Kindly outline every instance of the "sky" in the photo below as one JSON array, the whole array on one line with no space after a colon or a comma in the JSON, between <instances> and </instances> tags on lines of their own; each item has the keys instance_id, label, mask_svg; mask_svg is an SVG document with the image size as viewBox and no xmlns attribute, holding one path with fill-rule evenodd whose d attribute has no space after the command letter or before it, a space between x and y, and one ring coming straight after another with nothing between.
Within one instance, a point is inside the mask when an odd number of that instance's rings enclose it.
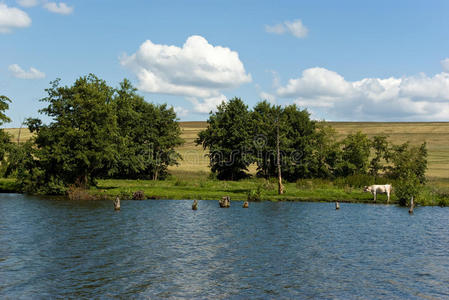
<instances>
[{"instance_id":1,"label":"sky","mask_svg":"<svg viewBox=\"0 0 449 300\"><path fill-rule=\"evenodd\" d=\"M3 127L18 127L26 117L39 117L38 110L46 105L38 100L43 98L50 82L60 77L63 85L71 85L78 77L93 73L115 87L125 78L130 79L147 101L172 105L181 121L206 120L210 111L224 100L239 96L251 108L259 101L265 99L275 104L284 105L295 104L308 110L314 119L334 121L449 121L449 1L400 1L275 1L165 0L157 1L131 0L127 1L103 0L53 2L49 0L0 0L0 94L13 100L7 113L13 121Z\"/></svg>"}]
</instances>

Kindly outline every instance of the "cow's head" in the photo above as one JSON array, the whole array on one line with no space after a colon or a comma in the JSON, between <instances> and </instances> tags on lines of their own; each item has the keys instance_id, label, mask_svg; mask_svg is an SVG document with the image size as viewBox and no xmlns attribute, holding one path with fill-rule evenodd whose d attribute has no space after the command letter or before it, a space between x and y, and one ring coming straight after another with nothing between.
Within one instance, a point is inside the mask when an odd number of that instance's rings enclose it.
<instances>
[{"instance_id":1,"label":"cow's head","mask_svg":"<svg viewBox=\"0 0 449 300\"><path fill-rule=\"evenodd\" d=\"M364 192L371 192L371 187L369 186L364 186L364 190L363 188Z\"/></svg>"}]
</instances>

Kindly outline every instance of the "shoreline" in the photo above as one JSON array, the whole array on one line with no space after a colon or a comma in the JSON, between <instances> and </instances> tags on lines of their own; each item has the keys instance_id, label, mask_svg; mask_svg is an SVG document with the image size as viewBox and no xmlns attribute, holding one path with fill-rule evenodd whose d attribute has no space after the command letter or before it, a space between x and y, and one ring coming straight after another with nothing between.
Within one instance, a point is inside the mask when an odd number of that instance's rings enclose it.
<instances>
[{"instance_id":1,"label":"shoreline","mask_svg":"<svg viewBox=\"0 0 449 300\"><path fill-rule=\"evenodd\" d=\"M316 180L304 180L293 183L285 183L286 194L277 195L277 187L273 180L268 180L256 178L237 181L221 181L203 178L184 180L174 177L163 181L107 179L99 180L98 185L87 190L76 189L75 194L58 196L76 201L85 200L112 200L118 196L122 200L132 200L133 192L143 191L146 200L156 199L161 200L198 200L217 201L224 196L229 196L232 201L271 202L325 202L330 203L338 201L342 203L387 204L386 195L379 195L375 203L371 193L364 193L361 187L339 186L332 181ZM449 190L444 179L443 181L432 181L427 184L416 201L417 205L424 206L449 206ZM0 193L21 193L13 179L2 179L0 181ZM397 205L398 202L393 192L389 205ZM248 199L248 195L254 198ZM55 197L53 194L48 197Z\"/></svg>"}]
</instances>

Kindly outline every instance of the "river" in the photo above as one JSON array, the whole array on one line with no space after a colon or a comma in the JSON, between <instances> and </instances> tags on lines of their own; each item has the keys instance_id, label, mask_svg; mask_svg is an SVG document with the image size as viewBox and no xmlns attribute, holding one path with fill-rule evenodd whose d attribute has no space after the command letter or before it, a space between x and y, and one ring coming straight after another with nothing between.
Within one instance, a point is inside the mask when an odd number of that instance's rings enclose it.
<instances>
[{"instance_id":1,"label":"river","mask_svg":"<svg viewBox=\"0 0 449 300\"><path fill-rule=\"evenodd\" d=\"M111 201L74 201L49 199L13 194L0 194L0 298L107 298L111 297L134 298L261 298L282 299L286 298L355 299L392 299L449 298L449 208L431 207L417 207L413 215L409 215L407 209L391 205L343 204L337 212L332 203L271 202L251 203L249 209L243 209L240 202L232 202L230 209L218 208L218 201L199 201L199 210L191 211L192 201L164 200L122 201L120 212L115 212Z\"/></svg>"}]
</instances>

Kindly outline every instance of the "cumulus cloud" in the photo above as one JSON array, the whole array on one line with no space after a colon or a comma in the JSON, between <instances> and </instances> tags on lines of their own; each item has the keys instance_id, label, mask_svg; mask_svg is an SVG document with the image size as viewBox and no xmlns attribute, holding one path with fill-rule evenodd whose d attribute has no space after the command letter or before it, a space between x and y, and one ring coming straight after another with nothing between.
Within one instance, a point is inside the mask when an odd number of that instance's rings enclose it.
<instances>
[{"instance_id":1,"label":"cumulus cloud","mask_svg":"<svg viewBox=\"0 0 449 300\"><path fill-rule=\"evenodd\" d=\"M9 70L14 77L22 79L40 79L45 78L46 74L32 67L27 71L23 69L17 64L14 64L9 66Z\"/></svg>"},{"instance_id":2,"label":"cumulus cloud","mask_svg":"<svg viewBox=\"0 0 449 300\"><path fill-rule=\"evenodd\" d=\"M189 96L199 98L208 98L220 96L222 90L232 88L251 81L251 75L246 73L243 63L240 61L238 53L225 47L210 45L206 39L200 36L190 36L182 47L168 45L156 44L149 40L145 41L135 53L129 56L125 55L121 59L121 64L135 73L139 81L138 88L145 92Z\"/></svg>"},{"instance_id":3,"label":"cumulus cloud","mask_svg":"<svg viewBox=\"0 0 449 300\"><path fill-rule=\"evenodd\" d=\"M273 26L267 25L265 27L266 32L276 34L280 34L289 33L298 38L305 38L308 34L308 27L304 26L301 20L297 19L298 20L290 21L285 21L285 22L274 25Z\"/></svg>"},{"instance_id":4,"label":"cumulus cloud","mask_svg":"<svg viewBox=\"0 0 449 300\"><path fill-rule=\"evenodd\" d=\"M14 7L8 7L5 3L0 3L0 33L9 33L15 28L22 28L27 27L31 25L31 19L26 12Z\"/></svg>"},{"instance_id":5,"label":"cumulus cloud","mask_svg":"<svg viewBox=\"0 0 449 300\"><path fill-rule=\"evenodd\" d=\"M20 6L25 7L33 7L39 4L39 1L37 0L18 0L16 1Z\"/></svg>"},{"instance_id":6,"label":"cumulus cloud","mask_svg":"<svg viewBox=\"0 0 449 300\"><path fill-rule=\"evenodd\" d=\"M55 3L57 2L48 2L44 4L44 8L51 12L60 14L67 15L71 14L73 12L74 8L73 6L70 6L63 2Z\"/></svg>"},{"instance_id":7,"label":"cumulus cloud","mask_svg":"<svg viewBox=\"0 0 449 300\"><path fill-rule=\"evenodd\" d=\"M293 98L298 105L311 109L315 114L342 120L449 120L449 73L443 72L430 77L423 74L416 76L397 78L393 77L387 78L365 78L358 81L347 81L339 73L322 68L311 68L303 71L301 77L290 79L286 85L279 87L276 91L277 96L285 98Z\"/></svg>"},{"instance_id":8,"label":"cumulus cloud","mask_svg":"<svg viewBox=\"0 0 449 300\"><path fill-rule=\"evenodd\" d=\"M183 107L179 106L174 106L173 108L175 112L177 115L177 117L183 117L188 115L189 111L189 110Z\"/></svg>"},{"instance_id":9,"label":"cumulus cloud","mask_svg":"<svg viewBox=\"0 0 449 300\"><path fill-rule=\"evenodd\" d=\"M259 98L262 100L266 100L271 103L274 104L276 103L276 96L272 94L265 92L264 93L263 91L259 93Z\"/></svg>"},{"instance_id":10,"label":"cumulus cloud","mask_svg":"<svg viewBox=\"0 0 449 300\"><path fill-rule=\"evenodd\" d=\"M443 60L442 59L441 64L442 66L444 71L447 72L449 72L449 58L447 58Z\"/></svg>"},{"instance_id":11,"label":"cumulus cloud","mask_svg":"<svg viewBox=\"0 0 449 300\"><path fill-rule=\"evenodd\" d=\"M211 112L215 112L218 106L223 103L227 101L226 97L223 95L218 95L218 96L206 98L201 101L200 102L197 98L191 97L187 99L192 103L194 111L194 112L202 114L207 114Z\"/></svg>"}]
</instances>

